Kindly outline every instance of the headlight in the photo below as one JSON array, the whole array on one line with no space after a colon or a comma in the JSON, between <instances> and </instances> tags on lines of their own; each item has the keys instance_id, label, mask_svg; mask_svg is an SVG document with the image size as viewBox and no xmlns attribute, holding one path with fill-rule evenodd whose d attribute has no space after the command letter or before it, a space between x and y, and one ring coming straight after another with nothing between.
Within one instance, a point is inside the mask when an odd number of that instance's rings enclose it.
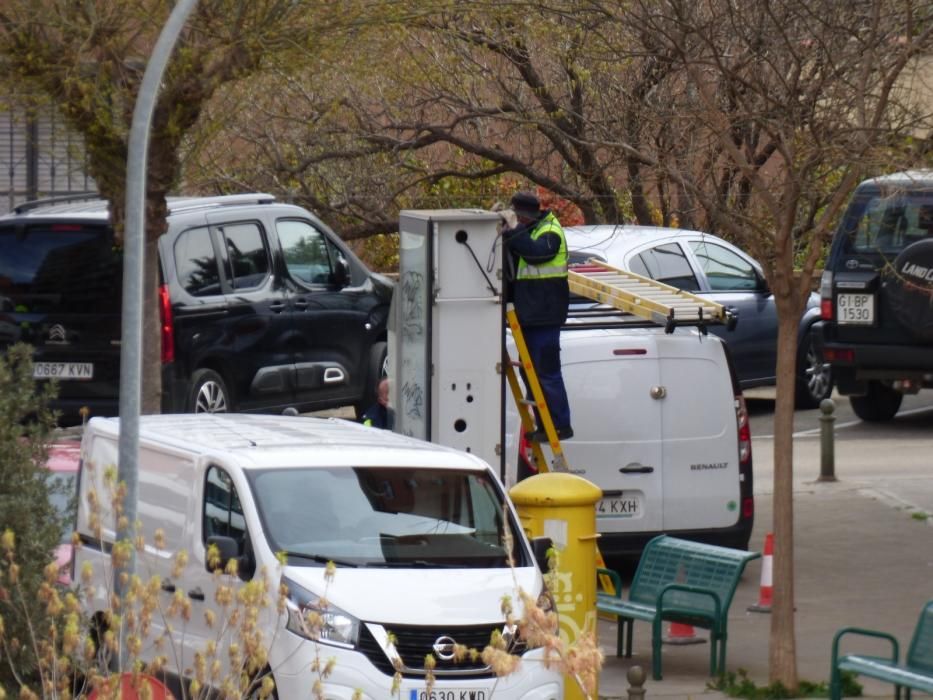
<instances>
[{"instance_id":1,"label":"headlight","mask_svg":"<svg viewBox=\"0 0 933 700\"><path fill-rule=\"evenodd\" d=\"M355 649L359 636L359 620L332 604L327 604L326 608L321 606L321 598L287 578L281 579L288 591L286 602L288 617L286 628L293 633L309 640Z\"/></svg>"}]
</instances>

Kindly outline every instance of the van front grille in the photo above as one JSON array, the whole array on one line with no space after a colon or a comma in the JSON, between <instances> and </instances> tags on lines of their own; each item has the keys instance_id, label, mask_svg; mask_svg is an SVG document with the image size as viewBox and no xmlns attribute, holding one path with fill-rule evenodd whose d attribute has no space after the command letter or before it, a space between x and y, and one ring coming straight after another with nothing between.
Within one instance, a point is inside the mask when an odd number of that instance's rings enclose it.
<instances>
[{"instance_id":1,"label":"van front grille","mask_svg":"<svg viewBox=\"0 0 933 700\"><path fill-rule=\"evenodd\" d=\"M448 638L456 643L481 652L489 644L494 631L503 629L503 624L443 628L439 627L402 626L384 627L394 638L395 650L400 658L402 676L406 678L419 678L425 676L424 660L429 655L433 655L436 661L434 675L438 677L475 678L485 678L494 676L493 672L481 659L445 660L436 653L434 647ZM393 664L386 651L373 635L367 624L362 624L358 649L382 672L391 675L396 672ZM512 645L511 653L520 655L526 648L522 640L515 640Z\"/></svg>"}]
</instances>

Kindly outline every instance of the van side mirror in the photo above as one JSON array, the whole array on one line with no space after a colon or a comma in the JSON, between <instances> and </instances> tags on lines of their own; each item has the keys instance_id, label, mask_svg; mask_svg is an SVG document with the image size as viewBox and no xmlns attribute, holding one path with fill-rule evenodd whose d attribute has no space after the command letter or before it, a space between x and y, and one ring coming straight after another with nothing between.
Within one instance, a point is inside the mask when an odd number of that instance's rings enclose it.
<instances>
[{"instance_id":1,"label":"van side mirror","mask_svg":"<svg viewBox=\"0 0 933 700\"><path fill-rule=\"evenodd\" d=\"M349 265L345 258L341 256L336 259L336 260L332 276L332 280L334 285L339 288L342 288L348 285L350 281L350 274Z\"/></svg>"},{"instance_id":2,"label":"van side mirror","mask_svg":"<svg viewBox=\"0 0 933 700\"><path fill-rule=\"evenodd\" d=\"M230 561L236 561L238 565L237 573L241 579L246 580L252 578L252 566L248 556L239 556L239 548L236 540L228 536L210 535L207 542L208 548L212 546L216 547L219 559L208 561L206 567L209 572L224 571Z\"/></svg>"},{"instance_id":3,"label":"van side mirror","mask_svg":"<svg viewBox=\"0 0 933 700\"><path fill-rule=\"evenodd\" d=\"M550 537L536 537L531 540L533 555L539 569L545 574L550 572L548 552L552 549L553 543Z\"/></svg>"}]
</instances>

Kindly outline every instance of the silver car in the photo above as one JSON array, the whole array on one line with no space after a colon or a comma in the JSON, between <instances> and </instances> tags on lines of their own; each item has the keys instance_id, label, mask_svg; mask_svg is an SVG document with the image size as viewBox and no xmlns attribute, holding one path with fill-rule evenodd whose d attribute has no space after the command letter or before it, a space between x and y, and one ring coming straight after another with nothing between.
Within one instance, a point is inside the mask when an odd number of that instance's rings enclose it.
<instances>
[{"instance_id":1,"label":"silver car","mask_svg":"<svg viewBox=\"0 0 933 700\"><path fill-rule=\"evenodd\" d=\"M720 325L711 325L708 329L728 342L741 388L745 389L775 384L778 322L775 303L759 264L737 247L714 235L695 231L656 227L599 225L568 227L566 231L571 265L593 257L615 266L708 298L732 310L738 316L738 324L731 331ZM820 317L819 295L812 293L800 322L798 340L796 404L798 408L812 408L831 395L833 387L830 369L816 352L812 340L812 326ZM572 305L590 303L582 299L572 299Z\"/></svg>"}]
</instances>

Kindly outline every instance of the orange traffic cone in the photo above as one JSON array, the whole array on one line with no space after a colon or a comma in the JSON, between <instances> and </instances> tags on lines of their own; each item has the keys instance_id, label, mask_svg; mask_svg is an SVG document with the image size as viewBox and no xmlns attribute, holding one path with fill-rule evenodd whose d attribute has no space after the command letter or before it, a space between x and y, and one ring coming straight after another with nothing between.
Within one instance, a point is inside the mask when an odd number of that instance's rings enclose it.
<instances>
[{"instance_id":1,"label":"orange traffic cone","mask_svg":"<svg viewBox=\"0 0 933 700\"><path fill-rule=\"evenodd\" d=\"M773 594L772 575L773 543L773 534L769 532L766 536L762 561L760 590L758 603L748 607L748 611L767 613L771 612Z\"/></svg>"},{"instance_id":2,"label":"orange traffic cone","mask_svg":"<svg viewBox=\"0 0 933 700\"><path fill-rule=\"evenodd\" d=\"M667 634L662 637L662 642L666 644L682 645L704 643L705 639L697 636L693 625L670 621Z\"/></svg>"}]
</instances>

